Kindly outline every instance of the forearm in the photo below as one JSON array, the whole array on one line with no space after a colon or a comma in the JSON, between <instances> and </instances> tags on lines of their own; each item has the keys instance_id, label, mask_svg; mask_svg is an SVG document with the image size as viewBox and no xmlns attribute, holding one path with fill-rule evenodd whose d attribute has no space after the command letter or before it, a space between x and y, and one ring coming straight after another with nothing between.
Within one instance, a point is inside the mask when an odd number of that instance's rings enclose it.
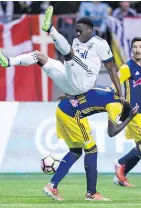
<instances>
[{"instance_id":1,"label":"forearm","mask_svg":"<svg viewBox=\"0 0 141 208\"><path fill-rule=\"evenodd\" d=\"M122 91L120 81L118 75L116 71L116 68L113 64L113 68L112 66L111 70L109 70L109 74L113 83L115 86L117 90L119 97L123 96L122 95Z\"/></svg>"},{"instance_id":2,"label":"forearm","mask_svg":"<svg viewBox=\"0 0 141 208\"><path fill-rule=\"evenodd\" d=\"M109 136L111 137L115 136L122 131L125 127L132 119L133 118L129 117L127 119L120 124L116 125L110 121L108 122L110 122L109 126L108 131Z\"/></svg>"},{"instance_id":3,"label":"forearm","mask_svg":"<svg viewBox=\"0 0 141 208\"><path fill-rule=\"evenodd\" d=\"M125 121L120 124L116 126L115 135L116 135L123 130L126 126L132 119L131 117L128 117Z\"/></svg>"},{"instance_id":4,"label":"forearm","mask_svg":"<svg viewBox=\"0 0 141 208\"><path fill-rule=\"evenodd\" d=\"M116 66L114 65L113 61L109 61L111 62L105 63L105 66L107 69L112 81L114 84L117 90L119 97L122 97L122 91L120 81L116 70L117 70Z\"/></svg>"}]
</instances>

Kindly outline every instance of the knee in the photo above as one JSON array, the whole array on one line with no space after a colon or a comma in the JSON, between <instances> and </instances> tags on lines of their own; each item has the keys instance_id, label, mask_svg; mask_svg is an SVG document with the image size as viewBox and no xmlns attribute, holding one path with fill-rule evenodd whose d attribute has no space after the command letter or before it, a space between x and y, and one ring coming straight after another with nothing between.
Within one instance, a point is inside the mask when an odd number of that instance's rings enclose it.
<instances>
[{"instance_id":1,"label":"knee","mask_svg":"<svg viewBox=\"0 0 141 208\"><path fill-rule=\"evenodd\" d=\"M82 148L70 148L70 152L71 152L79 157L81 157L82 153Z\"/></svg>"},{"instance_id":2,"label":"knee","mask_svg":"<svg viewBox=\"0 0 141 208\"><path fill-rule=\"evenodd\" d=\"M97 145L96 145L92 146L92 147L88 149L84 149L85 153L97 153L98 152Z\"/></svg>"},{"instance_id":3,"label":"knee","mask_svg":"<svg viewBox=\"0 0 141 208\"><path fill-rule=\"evenodd\" d=\"M37 57L43 57L45 55L43 53L37 50L35 50L34 53Z\"/></svg>"},{"instance_id":4,"label":"knee","mask_svg":"<svg viewBox=\"0 0 141 208\"><path fill-rule=\"evenodd\" d=\"M34 52L38 59L38 63L41 67L42 66L46 64L48 60L48 56L45 55L41 52L37 50L35 51Z\"/></svg>"},{"instance_id":5,"label":"knee","mask_svg":"<svg viewBox=\"0 0 141 208\"><path fill-rule=\"evenodd\" d=\"M67 55L64 56L64 57L66 61L68 61L72 60L74 55L74 52L71 46L70 51Z\"/></svg>"}]
</instances>

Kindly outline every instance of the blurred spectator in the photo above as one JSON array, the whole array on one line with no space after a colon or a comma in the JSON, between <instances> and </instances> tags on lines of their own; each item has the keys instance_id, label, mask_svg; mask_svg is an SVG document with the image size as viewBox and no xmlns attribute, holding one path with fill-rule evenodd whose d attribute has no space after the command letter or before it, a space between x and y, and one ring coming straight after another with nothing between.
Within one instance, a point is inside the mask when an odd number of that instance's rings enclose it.
<instances>
[{"instance_id":1,"label":"blurred spectator","mask_svg":"<svg viewBox=\"0 0 141 208\"><path fill-rule=\"evenodd\" d=\"M47 8L50 4L50 2L48 1L24 1L24 5L25 3L28 8L28 13L31 14L37 14L44 13Z\"/></svg>"},{"instance_id":2,"label":"blurred spectator","mask_svg":"<svg viewBox=\"0 0 141 208\"><path fill-rule=\"evenodd\" d=\"M104 36L102 35L106 32L107 26L106 22L108 14L109 8L108 4L103 3L99 1L94 1L90 2L81 2L78 15L78 18L80 18L84 16L89 16L93 18L94 26L96 27L94 27L96 31L96 34L100 36Z\"/></svg>"},{"instance_id":3,"label":"blurred spectator","mask_svg":"<svg viewBox=\"0 0 141 208\"><path fill-rule=\"evenodd\" d=\"M60 1L54 2L56 1L51 1L50 3L54 8L54 12L55 16L57 14L73 14L77 12L79 7L80 3L79 1L66 1L68 2L64 1Z\"/></svg>"},{"instance_id":4,"label":"blurred spectator","mask_svg":"<svg viewBox=\"0 0 141 208\"><path fill-rule=\"evenodd\" d=\"M26 9L21 2L11 1L1 1L0 4L0 13L1 21L6 22L8 22L14 19L16 19L22 14L26 12Z\"/></svg>"},{"instance_id":5,"label":"blurred spectator","mask_svg":"<svg viewBox=\"0 0 141 208\"><path fill-rule=\"evenodd\" d=\"M123 1L119 3L120 5L120 7L119 7L114 10L112 15L117 18L121 20L123 19L123 17L131 16L129 17L134 16L136 16L137 15L136 10L135 10L130 7L131 2L127 1Z\"/></svg>"},{"instance_id":6,"label":"blurred spectator","mask_svg":"<svg viewBox=\"0 0 141 208\"><path fill-rule=\"evenodd\" d=\"M5 23L13 20L19 18L21 14L26 13L28 9L26 5L22 2L14 1L0 1L0 22L1 22Z\"/></svg>"},{"instance_id":7,"label":"blurred spectator","mask_svg":"<svg viewBox=\"0 0 141 208\"><path fill-rule=\"evenodd\" d=\"M44 13L47 8L49 5L49 1L16 1L0 1L0 22L6 23L18 18L23 14L25 13L28 14L37 14Z\"/></svg>"}]
</instances>

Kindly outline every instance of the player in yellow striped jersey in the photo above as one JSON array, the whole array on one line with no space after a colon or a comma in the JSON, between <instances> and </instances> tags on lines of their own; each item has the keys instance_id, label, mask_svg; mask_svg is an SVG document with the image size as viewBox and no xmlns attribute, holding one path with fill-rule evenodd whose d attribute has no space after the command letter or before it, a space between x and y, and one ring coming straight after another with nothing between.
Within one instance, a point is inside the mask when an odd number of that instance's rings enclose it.
<instances>
[{"instance_id":1,"label":"player in yellow striped jersey","mask_svg":"<svg viewBox=\"0 0 141 208\"><path fill-rule=\"evenodd\" d=\"M132 57L127 63L122 65L119 71L119 76L121 84L124 84L125 88L125 96L127 101L133 106L134 106L137 102L140 107L138 113L131 122L127 125L126 130L126 138L129 139L134 139L135 143L136 143L136 147L134 148L127 154L118 160L115 165L115 172L117 177L114 178L114 182L121 185L126 186L132 186L134 185L130 184L126 177L126 176L132 168L136 166L136 165L139 161L141 156L141 37L136 37L132 40L131 47L132 53Z\"/></svg>"},{"instance_id":2,"label":"player in yellow striped jersey","mask_svg":"<svg viewBox=\"0 0 141 208\"><path fill-rule=\"evenodd\" d=\"M74 96L69 96L63 99L58 106L56 113L57 125L57 132L58 138L64 139L68 146L70 150L65 156L62 160L55 174L49 183L43 189L46 194L57 200L63 200L63 198L59 195L57 187L60 182L65 176L68 172L70 168L79 158L82 154L82 150L84 149L85 155L84 162L86 174L87 182L87 191L85 199L88 200L96 200L109 201L110 199L105 197L98 193L96 189L97 177L97 147L92 135L92 131L88 121L87 116L98 113L103 112L108 112L108 133L110 137L114 136L120 132L132 119L138 111L138 106L137 106L131 110L128 103L124 104L124 109L123 109L116 91L110 87L106 87L96 86L96 87L83 94ZM121 124L117 124L119 116L122 114L121 119L123 121Z\"/></svg>"}]
</instances>

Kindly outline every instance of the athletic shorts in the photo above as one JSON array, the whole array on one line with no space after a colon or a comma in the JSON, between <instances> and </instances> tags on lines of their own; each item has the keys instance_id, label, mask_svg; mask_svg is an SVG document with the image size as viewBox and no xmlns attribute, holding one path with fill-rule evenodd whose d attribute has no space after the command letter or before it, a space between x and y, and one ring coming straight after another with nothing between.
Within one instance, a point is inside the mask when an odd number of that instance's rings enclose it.
<instances>
[{"instance_id":1,"label":"athletic shorts","mask_svg":"<svg viewBox=\"0 0 141 208\"><path fill-rule=\"evenodd\" d=\"M76 56L74 56L72 60L68 61L65 61L63 65L60 61L59 61L49 58L47 63L42 67L45 72L54 82L63 92L72 95L78 95L84 93L88 91L92 88L94 87L95 82L97 78L97 76L91 72L88 68L81 60L81 59Z\"/></svg>"},{"instance_id":2,"label":"athletic shorts","mask_svg":"<svg viewBox=\"0 0 141 208\"><path fill-rule=\"evenodd\" d=\"M136 143L140 141L141 141L141 114L137 114L129 124L127 125L126 130L126 138L129 139L134 139Z\"/></svg>"},{"instance_id":3,"label":"athletic shorts","mask_svg":"<svg viewBox=\"0 0 141 208\"><path fill-rule=\"evenodd\" d=\"M57 107L56 114L56 122L57 134L58 138L64 139L69 148L79 148L88 149L92 147L96 144L94 140L92 135L92 131L87 118L78 119L80 118L76 116L77 117L73 118L67 115L58 108Z\"/></svg>"}]
</instances>

